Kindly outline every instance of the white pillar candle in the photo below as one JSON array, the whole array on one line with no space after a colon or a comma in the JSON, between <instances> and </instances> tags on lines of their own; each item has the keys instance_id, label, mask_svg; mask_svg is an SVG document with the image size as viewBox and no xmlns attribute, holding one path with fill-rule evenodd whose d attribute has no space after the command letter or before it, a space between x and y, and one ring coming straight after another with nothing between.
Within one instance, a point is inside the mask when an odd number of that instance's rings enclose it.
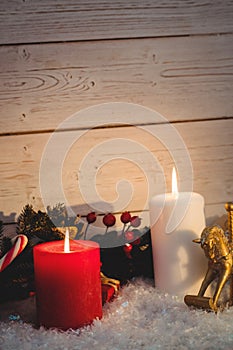
<instances>
[{"instance_id":1,"label":"white pillar candle","mask_svg":"<svg viewBox=\"0 0 233 350\"><path fill-rule=\"evenodd\" d=\"M152 198L150 202L150 212L151 234L155 282L156 287L163 291L173 295L183 296L187 294L192 294L197 295L202 281L205 275L207 267L207 261L200 246L192 242L193 239L200 237L201 233L205 226L204 205L204 199L200 194L191 192L183 192L179 193L175 191L171 193L158 195Z\"/></svg>"}]
</instances>

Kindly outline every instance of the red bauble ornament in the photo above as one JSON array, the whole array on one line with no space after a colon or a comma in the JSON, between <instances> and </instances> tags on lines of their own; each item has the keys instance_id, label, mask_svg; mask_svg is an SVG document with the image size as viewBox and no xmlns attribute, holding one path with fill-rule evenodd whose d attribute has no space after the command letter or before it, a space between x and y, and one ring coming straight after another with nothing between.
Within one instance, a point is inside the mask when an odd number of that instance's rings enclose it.
<instances>
[{"instance_id":1,"label":"red bauble ornament","mask_svg":"<svg viewBox=\"0 0 233 350\"><path fill-rule=\"evenodd\" d=\"M140 218L137 216L133 216L132 218L131 216L130 225L134 227L139 227L141 224L141 218Z\"/></svg>"},{"instance_id":2,"label":"red bauble ornament","mask_svg":"<svg viewBox=\"0 0 233 350\"><path fill-rule=\"evenodd\" d=\"M126 211L122 213L120 219L122 223L126 224L130 222L131 220L131 214L127 211Z\"/></svg>"},{"instance_id":3,"label":"red bauble ornament","mask_svg":"<svg viewBox=\"0 0 233 350\"><path fill-rule=\"evenodd\" d=\"M133 248L131 244L127 243L126 243L123 248L124 251L126 255L129 259L132 259L131 252L132 248Z\"/></svg>"},{"instance_id":4,"label":"red bauble ornament","mask_svg":"<svg viewBox=\"0 0 233 350\"><path fill-rule=\"evenodd\" d=\"M96 212L91 212L88 214L87 215L86 217L88 224L94 223L96 221L97 217L95 213Z\"/></svg>"},{"instance_id":5,"label":"red bauble ornament","mask_svg":"<svg viewBox=\"0 0 233 350\"><path fill-rule=\"evenodd\" d=\"M103 218L103 222L105 226L109 227L114 226L114 225L116 221L116 219L114 215L110 213L106 214Z\"/></svg>"}]
</instances>

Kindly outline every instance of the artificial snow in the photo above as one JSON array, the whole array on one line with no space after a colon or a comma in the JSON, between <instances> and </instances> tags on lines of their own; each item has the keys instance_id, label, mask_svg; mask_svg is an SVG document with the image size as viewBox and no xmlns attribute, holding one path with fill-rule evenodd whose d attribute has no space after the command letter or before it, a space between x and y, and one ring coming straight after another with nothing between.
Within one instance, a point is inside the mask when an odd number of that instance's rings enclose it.
<instances>
[{"instance_id":1,"label":"artificial snow","mask_svg":"<svg viewBox=\"0 0 233 350\"><path fill-rule=\"evenodd\" d=\"M98 350L145 349L149 350L164 349L204 349L233 350L233 307L226 309L222 312L217 314L200 310L189 309L180 298L162 293L153 286L153 282L140 279L136 279L121 289L119 296L113 302L103 305L103 319L94 321L93 325L77 330L70 330L65 332L34 327L33 322L35 318L35 309L32 297L25 301L17 302L18 313L12 314L14 302L4 308L0 304L0 350L18 350L80 350Z\"/></svg>"}]
</instances>

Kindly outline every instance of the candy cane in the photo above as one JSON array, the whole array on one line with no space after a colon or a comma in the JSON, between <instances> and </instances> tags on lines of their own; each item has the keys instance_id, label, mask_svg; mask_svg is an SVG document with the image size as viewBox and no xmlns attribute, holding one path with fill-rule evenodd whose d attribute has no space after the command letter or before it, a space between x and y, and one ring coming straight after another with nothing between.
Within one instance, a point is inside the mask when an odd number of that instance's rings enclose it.
<instances>
[{"instance_id":1,"label":"candy cane","mask_svg":"<svg viewBox=\"0 0 233 350\"><path fill-rule=\"evenodd\" d=\"M23 251L27 244L28 240L28 238L24 235L18 235L11 240L11 241L13 245L11 248L0 260L0 272L2 272L18 255Z\"/></svg>"}]
</instances>

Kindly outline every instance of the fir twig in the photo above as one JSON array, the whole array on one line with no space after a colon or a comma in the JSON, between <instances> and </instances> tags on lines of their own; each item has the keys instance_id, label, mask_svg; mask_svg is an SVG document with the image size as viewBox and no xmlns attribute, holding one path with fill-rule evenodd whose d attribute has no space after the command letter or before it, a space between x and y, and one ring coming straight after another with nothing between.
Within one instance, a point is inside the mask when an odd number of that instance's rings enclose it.
<instances>
[{"instance_id":1,"label":"fir twig","mask_svg":"<svg viewBox=\"0 0 233 350\"><path fill-rule=\"evenodd\" d=\"M63 239L64 235L60 231L56 229L55 225L50 218L48 214L40 211L36 212L31 205L26 205L23 209L18 219L17 224L17 228L16 230L17 234L23 234L27 236L29 240L36 236L42 241L50 241L54 240Z\"/></svg>"}]
</instances>

